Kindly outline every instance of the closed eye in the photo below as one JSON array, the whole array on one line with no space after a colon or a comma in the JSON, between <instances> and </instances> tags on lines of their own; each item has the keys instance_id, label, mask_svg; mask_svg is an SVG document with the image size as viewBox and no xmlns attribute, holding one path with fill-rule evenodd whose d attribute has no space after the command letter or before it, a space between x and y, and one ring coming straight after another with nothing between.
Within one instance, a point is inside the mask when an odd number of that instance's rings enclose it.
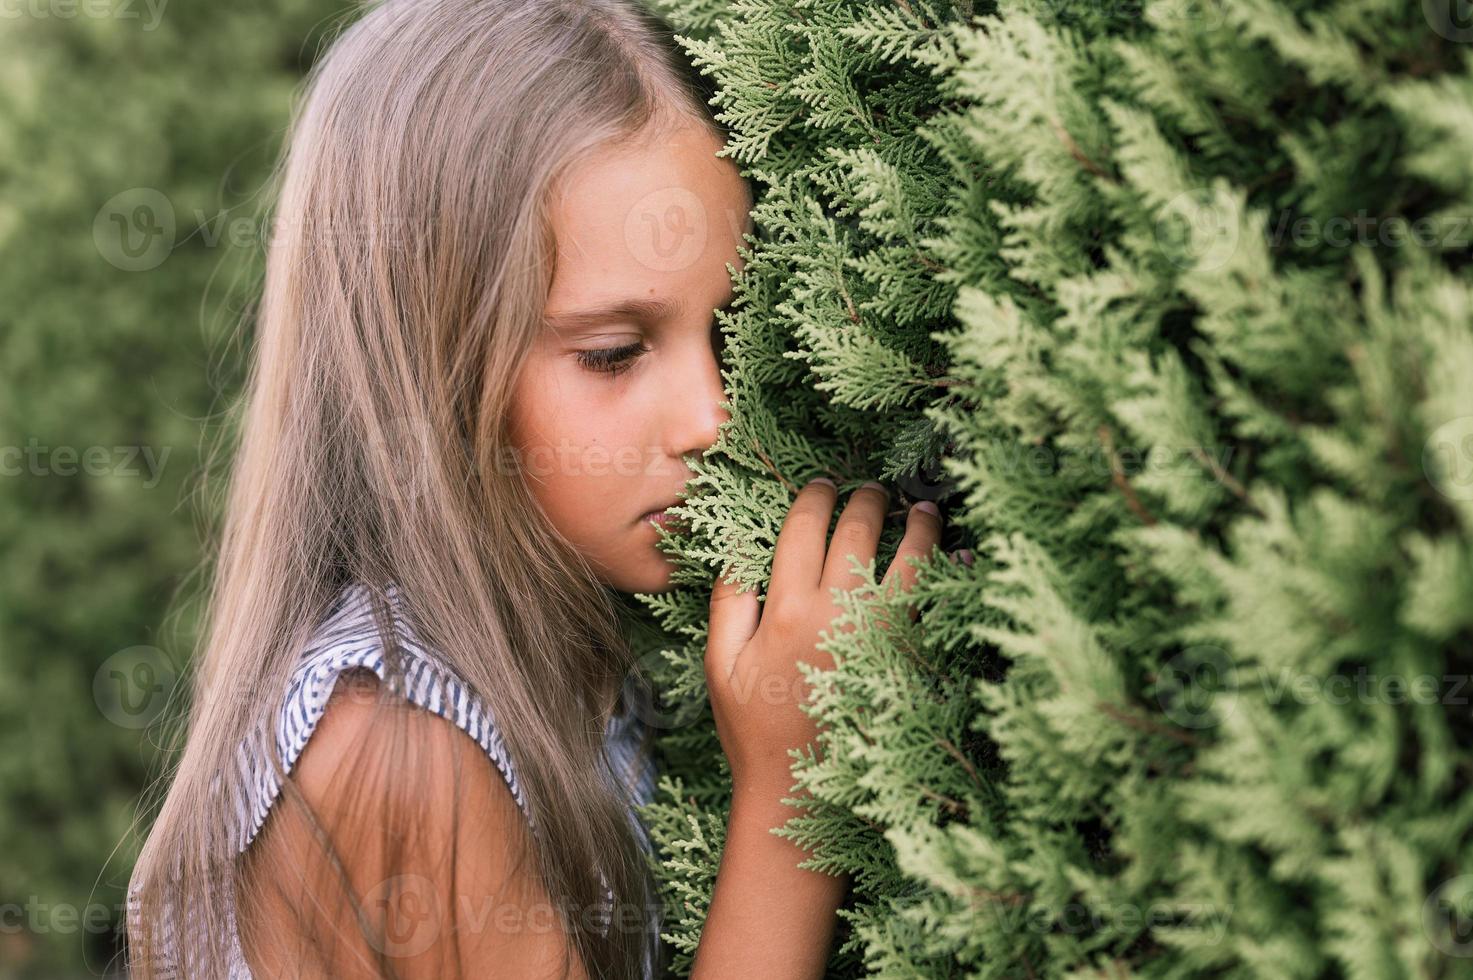
<instances>
[{"instance_id":1,"label":"closed eye","mask_svg":"<svg viewBox=\"0 0 1473 980\"><path fill-rule=\"evenodd\" d=\"M640 341L619 347L590 349L576 352L576 359L588 370L615 376L631 368L638 359L653 349ZM713 318L711 329L712 346L719 363L723 362L725 339L719 323ZM713 312L730 314L735 300L718 308Z\"/></svg>"},{"instance_id":2,"label":"closed eye","mask_svg":"<svg viewBox=\"0 0 1473 980\"><path fill-rule=\"evenodd\" d=\"M579 362L586 368L590 370L615 376L632 367L637 359L650 351L650 347L641 342L636 342L631 344L613 348L603 348L578 351L576 355Z\"/></svg>"}]
</instances>

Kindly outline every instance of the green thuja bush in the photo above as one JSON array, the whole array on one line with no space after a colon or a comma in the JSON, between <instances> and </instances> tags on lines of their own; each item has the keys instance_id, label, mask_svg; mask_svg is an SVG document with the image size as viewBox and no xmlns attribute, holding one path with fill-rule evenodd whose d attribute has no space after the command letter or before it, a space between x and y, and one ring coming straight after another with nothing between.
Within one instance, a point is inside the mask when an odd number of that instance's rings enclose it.
<instances>
[{"instance_id":1,"label":"green thuja bush","mask_svg":"<svg viewBox=\"0 0 1473 980\"><path fill-rule=\"evenodd\" d=\"M1452 4L1343 0L937 3L922 0L662 0L658 5L718 90L713 106L733 132L727 150L759 191L736 307L721 316L733 419L704 459L683 509L692 529L667 541L686 589L644 600L666 633L644 652L666 702L661 797L644 812L657 834L675 973L689 970L720 858L729 780L702 698L706 596L720 567L760 590L791 494L814 475L832 474L845 492L876 476L895 487L895 510L872 579L894 553L903 505L921 496L942 502L948 547L973 546L975 565L928 561L912 594L922 615L908 626L871 587L846 599L843 626L823 642L835 669L810 673L824 757L795 757L793 776L819 803L782 832L814 851L813 866L853 876L830 968L833 976L1473 977L1472 794L1473 522L1473 33Z\"/></svg>"}]
</instances>

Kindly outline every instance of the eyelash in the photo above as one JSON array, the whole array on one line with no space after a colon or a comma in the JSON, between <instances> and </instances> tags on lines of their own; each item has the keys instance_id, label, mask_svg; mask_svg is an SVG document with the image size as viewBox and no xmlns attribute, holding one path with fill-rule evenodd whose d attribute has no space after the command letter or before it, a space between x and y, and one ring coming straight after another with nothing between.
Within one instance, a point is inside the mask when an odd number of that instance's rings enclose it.
<instances>
[{"instance_id":1,"label":"eyelash","mask_svg":"<svg viewBox=\"0 0 1473 980\"><path fill-rule=\"evenodd\" d=\"M640 342L619 347L587 350L577 352L577 359L586 369L615 376L632 367L637 359L653 349ZM724 336L721 334L719 324L712 323L712 334L719 360L724 348ZM723 307L720 312L729 312L729 307Z\"/></svg>"},{"instance_id":2,"label":"eyelash","mask_svg":"<svg viewBox=\"0 0 1473 980\"><path fill-rule=\"evenodd\" d=\"M590 370L615 376L630 368L638 358L652 349L643 343L635 343L621 347L580 351L576 355L580 363Z\"/></svg>"}]
</instances>

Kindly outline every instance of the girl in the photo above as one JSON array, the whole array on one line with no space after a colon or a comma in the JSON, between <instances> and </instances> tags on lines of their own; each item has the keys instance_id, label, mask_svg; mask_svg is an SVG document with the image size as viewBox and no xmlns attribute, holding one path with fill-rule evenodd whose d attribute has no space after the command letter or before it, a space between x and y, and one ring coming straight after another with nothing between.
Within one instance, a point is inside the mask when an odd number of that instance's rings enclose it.
<instances>
[{"instance_id":1,"label":"girl","mask_svg":"<svg viewBox=\"0 0 1473 980\"><path fill-rule=\"evenodd\" d=\"M727 304L752 201L706 108L708 93L659 21L625 0L387 0L347 31L313 69L287 143L246 404L183 754L130 883L130 964L133 977L652 977L660 914L635 807L654 792L619 598L670 588L671 566L656 544L690 473L685 457L712 447L726 418L712 310ZM822 479L800 490L780 531L765 605L723 580L712 591L705 678L735 790L725 850L694 968L696 977L819 977L845 880L795 867L807 855L769 830L791 818L789 751L815 739L795 661L832 665L814 647L837 613L830 589L856 585L848 561L873 559L888 497L878 483L856 490L826 545L837 489ZM885 580L904 589L940 539L935 506L918 505Z\"/></svg>"}]
</instances>

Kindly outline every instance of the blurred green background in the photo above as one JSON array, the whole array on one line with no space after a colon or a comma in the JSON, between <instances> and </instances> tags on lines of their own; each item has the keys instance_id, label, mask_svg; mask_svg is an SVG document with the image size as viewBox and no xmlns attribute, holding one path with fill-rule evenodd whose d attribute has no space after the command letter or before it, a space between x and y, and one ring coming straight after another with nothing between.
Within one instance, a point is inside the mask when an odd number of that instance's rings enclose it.
<instances>
[{"instance_id":1,"label":"blurred green background","mask_svg":"<svg viewBox=\"0 0 1473 980\"><path fill-rule=\"evenodd\" d=\"M0 674L0 979L107 975L118 970L123 897L142 836L139 795L159 773L160 717L192 647L203 538L216 521L219 481L204 482L200 472L244 372L238 326L259 280L264 244L262 185L275 159L298 85L328 36L358 13L350 0L194 0L3 0L0 17Z\"/></svg>"}]
</instances>

